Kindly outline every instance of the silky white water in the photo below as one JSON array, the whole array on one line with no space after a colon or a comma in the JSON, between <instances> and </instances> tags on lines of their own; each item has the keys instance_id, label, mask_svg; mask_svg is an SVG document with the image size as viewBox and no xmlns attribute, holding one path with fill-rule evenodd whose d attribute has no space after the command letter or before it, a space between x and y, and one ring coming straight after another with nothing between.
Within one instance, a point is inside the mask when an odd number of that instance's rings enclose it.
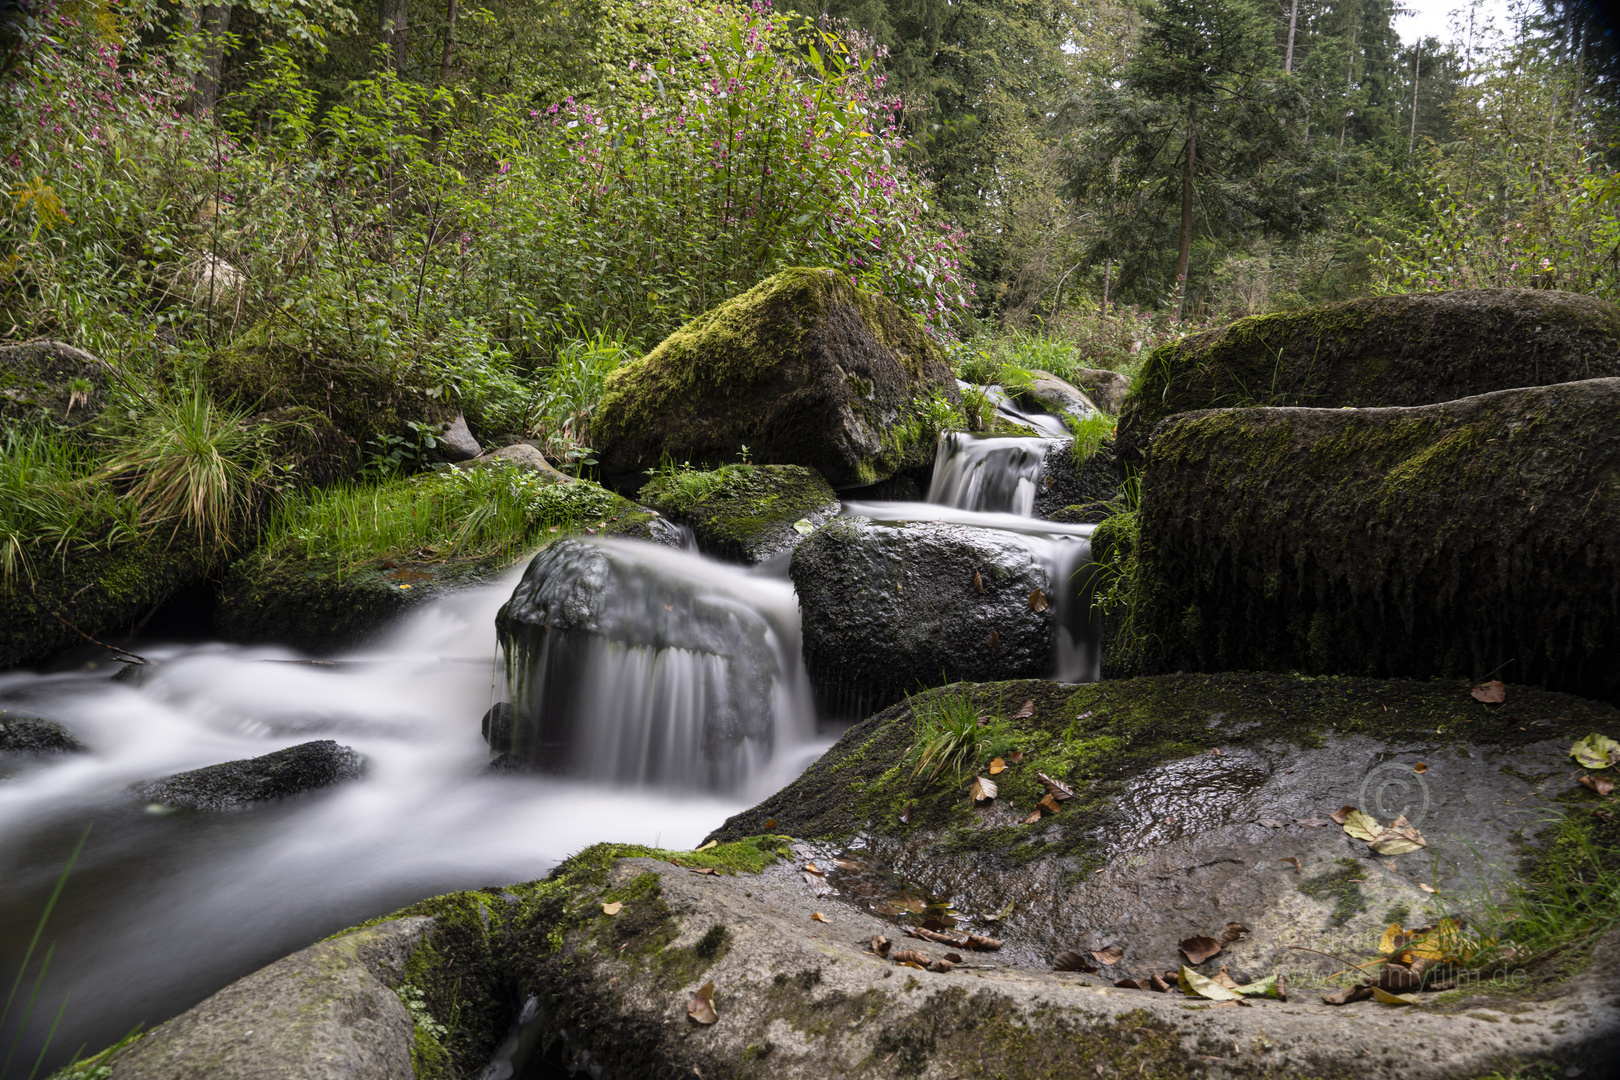
<instances>
[{"instance_id":1,"label":"silky white water","mask_svg":"<svg viewBox=\"0 0 1620 1080\"><path fill-rule=\"evenodd\" d=\"M8 990L38 917L82 829L93 827L52 917L0 1043L3 1058L47 943L55 942L50 969L17 1052L25 1077L66 994L67 1002L40 1075L67 1060L82 1043L92 1051L116 1040L137 1023L158 1023L243 974L345 926L440 892L536 879L573 852L602 839L689 848L726 818L789 781L831 741L815 741L812 717L795 716L772 754L727 791L705 792L521 774L490 775L478 720L502 690L493 617L518 580L516 570L498 584L435 601L410 616L381 645L315 664L288 650L214 644L142 648L154 663L137 683L113 683L111 667L53 675L0 673L0 710L61 721L91 748L89 753L13 762L0 782L0 973ZM272 804L215 814L157 813L127 795L129 784L189 769L250 757L318 738L333 738L365 755L367 774L357 781ZM786 585L686 554L659 552L660 559L690 560L693 575L730 575L778 601Z\"/></svg>"}]
</instances>

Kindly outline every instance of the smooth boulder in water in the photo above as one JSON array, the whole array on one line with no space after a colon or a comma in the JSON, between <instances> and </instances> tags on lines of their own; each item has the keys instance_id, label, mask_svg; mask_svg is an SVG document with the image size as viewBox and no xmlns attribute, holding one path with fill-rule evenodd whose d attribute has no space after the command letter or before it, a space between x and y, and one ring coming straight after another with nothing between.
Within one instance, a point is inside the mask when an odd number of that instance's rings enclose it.
<instances>
[{"instance_id":1,"label":"smooth boulder in water","mask_svg":"<svg viewBox=\"0 0 1620 1080\"><path fill-rule=\"evenodd\" d=\"M292 796L361 777L365 759L355 751L332 740L316 740L250 759L229 762L177 774L133 788L133 793L144 801L180 809L214 811Z\"/></svg>"},{"instance_id":2,"label":"smooth boulder in water","mask_svg":"<svg viewBox=\"0 0 1620 1080\"><path fill-rule=\"evenodd\" d=\"M783 705L779 691L790 678L791 627L779 624L722 577L726 571L691 556L644 544L564 539L537 554L496 621L513 697L508 752L517 761L541 768L619 782L650 782L717 788L733 785L770 754ZM753 578L762 592L775 583Z\"/></svg>"},{"instance_id":3,"label":"smooth boulder in water","mask_svg":"<svg viewBox=\"0 0 1620 1080\"><path fill-rule=\"evenodd\" d=\"M1365 298L1305 310L1251 317L1162 346L1145 358L1137 387L1121 408L1117 442L1123 461L1138 466L1156 425L1170 415L1202 409L1263 406L1364 407L1427 405L1498 390L1620 375L1620 308L1595 297L1553 290L1467 289L1444 292Z\"/></svg>"},{"instance_id":4,"label":"smooth boulder in water","mask_svg":"<svg viewBox=\"0 0 1620 1080\"><path fill-rule=\"evenodd\" d=\"M803 616L804 658L811 681L823 703L841 714L863 714L921 688L955 681L1047 676L1054 668L1058 621L1056 589L1062 588L1028 539L1017 534L936 521L884 524L853 516L832 521L795 549L790 568Z\"/></svg>"},{"instance_id":5,"label":"smooth boulder in water","mask_svg":"<svg viewBox=\"0 0 1620 1080\"><path fill-rule=\"evenodd\" d=\"M1612 378L1495 392L1432 406L1351 410L1280 408L1213 411L1174 418L1160 430L1148 459L1140 517L1137 625L1146 671L1262 669L1392 677L1498 677L1620 702L1620 381Z\"/></svg>"},{"instance_id":6,"label":"smooth boulder in water","mask_svg":"<svg viewBox=\"0 0 1620 1080\"><path fill-rule=\"evenodd\" d=\"M88 748L59 723L39 719L21 718L5 719L4 714L0 712L0 752L7 752L31 754L47 754L81 752Z\"/></svg>"},{"instance_id":7,"label":"smooth boulder in water","mask_svg":"<svg viewBox=\"0 0 1620 1080\"><path fill-rule=\"evenodd\" d=\"M803 465L814 469L836 487L872 484L906 468L925 467L934 456L931 435L919 413L918 401L936 397L960 406L960 394L942 350L915 317L886 298L852 286L846 276L828 268L796 268L782 272L717 307L671 335L645 357L613 372L591 426L591 440L608 471L621 476L655 468L665 459L711 468L746 458L757 463Z\"/></svg>"}]
</instances>

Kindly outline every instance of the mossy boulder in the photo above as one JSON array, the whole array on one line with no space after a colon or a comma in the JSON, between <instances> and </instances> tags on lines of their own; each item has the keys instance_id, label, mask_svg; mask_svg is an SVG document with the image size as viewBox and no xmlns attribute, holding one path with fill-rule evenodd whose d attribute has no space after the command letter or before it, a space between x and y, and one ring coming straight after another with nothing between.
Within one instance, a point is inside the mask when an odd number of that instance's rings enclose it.
<instances>
[{"instance_id":1,"label":"mossy boulder","mask_svg":"<svg viewBox=\"0 0 1620 1080\"><path fill-rule=\"evenodd\" d=\"M1073 523L1095 523L1108 516L1109 506L1119 495L1121 471L1115 454L1113 440L1107 440L1089 454L1082 457L1072 440L1054 443L1045 456L1035 490L1034 515L1048 520Z\"/></svg>"},{"instance_id":2,"label":"mossy boulder","mask_svg":"<svg viewBox=\"0 0 1620 1080\"><path fill-rule=\"evenodd\" d=\"M831 487L817 472L799 465L726 465L712 472L671 471L658 473L638 492L637 501L658 510L675 523L691 528L701 552L739 563L756 564L789 551L816 527L838 512L839 502Z\"/></svg>"},{"instance_id":3,"label":"mossy boulder","mask_svg":"<svg viewBox=\"0 0 1620 1080\"><path fill-rule=\"evenodd\" d=\"M109 401L114 378L111 369L92 354L58 341L40 341L0 347L0 420L7 428L23 422L46 423L61 429L77 429L96 418Z\"/></svg>"},{"instance_id":4,"label":"mossy boulder","mask_svg":"<svg viewBox=\"0 0 1620 1080\"><path fill-rule=\"evenodd\" d=\"M335 344L305 345L285 340L267 327L248 332L231 345L214 351L204 366L206 384L216 400L232 400L259 413L298 405L324 415L365 454L375 442L391 436L415 440L410 423L440 428L453 423L460 409L419 366L406 362L387 362L345 350Z\"/></svg>"},{"instance_id":5,"label":"mossy boulder","mask_svg":"<svg viewBox=\"0 0 1620 1080\"><path fill-rule=\"evenodd\" d=\"M84 634L112 643L130 633L139 622L180 590L202 580L206 569L203 556L182 538L167 546L162 537L120 545L109 550L83 551L38 561L32 574L21 573L0 589L0 670L43 659L85 640Z\"/></svg>"},{"instance_id":6,"label":"mossy boulder","mask_svg":"<svg viewBox=\"0 0 1620 1080\"><path fill-rule=\"evenodd\" d=\"M1620 393L1620 378L1494 392L1433 406L1351 410L1280 408L1218 411L1177 417L1166 423L1149 454L1141 512L1137 622L1147 671L1261 669L1391 676L1501 677L1620 702Z\"/></svg>"},{"instance_id":7,"label":"mossy boulder","mask_svg":"<svg viewBox=\"0 0 1620 1080\"><path fill-rule=\"evenodd\" d=\"M1156 424L1175 413L1214 408L1265 406L1355 407L1424 405L1505 389L1620 375L1620 308L1594 297L1550 290L1474 289L1360 299L1311 309L1249 318L1163 346L1148 356L1120 412L1119 445L1123 460L1138 465Z\"/></svg>"},{"instance_id":8,"label":"mossy boulder","mask_svg":"<svg viewBox=\"0 0 1620 1080\"><path fill-rule=\"evenodd\" d=\"M913 316L885 298L859 289L832 269L801 268L784 271L676 331L647 356L612 373L591 429L591 440L607 469L621 476L655 468L665 459L711 468L738 460L746 446L751 460L764 464L791 464L812 467L836 487L868 484L932 461L933 445L914 401L938 396L958 406L961 397L942 350Z\"/></svg>"}]
</instances>

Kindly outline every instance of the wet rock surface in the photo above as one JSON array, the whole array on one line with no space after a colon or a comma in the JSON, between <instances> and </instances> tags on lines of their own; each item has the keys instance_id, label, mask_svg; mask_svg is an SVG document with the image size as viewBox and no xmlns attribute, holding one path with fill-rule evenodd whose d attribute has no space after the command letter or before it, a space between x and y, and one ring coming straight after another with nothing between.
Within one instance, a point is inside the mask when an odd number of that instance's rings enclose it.
<instances>
[{"instance_id":1,"label":"wet rock surface","mask_svg":"<svg viewBox=\"0 0 1620 1080\"><path fill-rule=\"evenodd\" d=\"M934 522L880 525L858 517L829 522L795 550L790 569L801 607L805 665L820 697L839 713L859 713L884 705L920 687L962 679L984 680L1044 675L1053 665L1054 608L1031 603L1032 593L1053 594L1046 567L1017 536Z\"/></svg>"},{"instance_id":2,"label":"wet rock surface","mask_svg":"<svg viewBox=\"0 0 1620 1080\"><path fill-rule=\"evenodd\" d=\"M230 762L181 773L134 787L131 794L144 801L180 809L207 811L227 810L259 802L293 796L360 777L365 761L357 752L332 740L317 740L254 758Z\"/></svg>"},{"instance_id":3,"label":"wet rock surface","mask_svg":"<svg viewBox=\"0 0 1620 1080\"><path fill-rule=\"evenodd\" d=\"M1088 398L1104 411L1110 414L1118 414L1130 386L1129 378L1118 372L1106 369L1079 368L1072 372L1072 382L1086 393Z\"/></svg>"},{"instance_id":4,"label":"wet rock surface","mask_svg":"<svg viewBox=\"0 0 1620 1080\"><path fill-rule=\"evenodd\" d=\"M1595 297L1553 290L1469 289L1360 299L1305 310L1241 319L1227 327L1192 335L1158 349L1145 359L1139 387L1121 406L1118 439L1122 459L1139 466L1156 425L1168 416L1193 410L1255 406L1366 407L1426 405L1501 390L1620 375L1620 308Z\"/></svg>"},{"instance_id":5,"label":"wet rock surface","mask_svg":"<svg viewBox=\"0 0 1620 1080\"><path fill-rule=\"evenodd\" d=\"M714 468L748 455L755 463L807 465L837 487L870 484L904 469L927 465L933 450L916 422L914 400L938 395L957 405L961 398L942 351L913 316L881 296L857 289L833 269L800 268L785 271L719 306L670 336L647 356L612 373L592 426L591 440L610 474L624 475L657 468L664 458Z\"/></svg>"},{"instance_id":6,"label":"wet rock surface","mask_svg":"<svg viewBox=\"0 0 1620 1080\"><path fill-rule=\"evenodd\" d=\"M1030 372L1035 378L1019 388L1018 398L1061 418L1066 417L1078 420L1097 415L1100 410L1081 389L1069 382L1044 370L1035 369Z\"/></svg>"},{"instance_id":7,"label":"wet rock surface","mask_svg":"<svg viewBox=\"0 0 1620 1080\"><path fill-rule=\"evenodd\" d=\"M49 754L81 752L88 748L62 725L54 721L8 716L0 711L0 753Z\"/></svg>"},{"instance_id":8,"label":"wet rock surface","mask_svg":"<svg viewBox=\"0 0 1620 1080\"><path fill-rule=\"evenodd\" d=\"M1111 439L1105 442L1082 462L1075 461L1072 442L1055 443L1047 452L1036 488L1034 512L1037 517L1063 522L1094 523L1109 515L1107 504L1118 496L1121 478Z\"/></svg>"},{"instance_id":9,"label":"wet rock surface","mask_svg":"<svg viewBox=\"0 0 1620 1080\"><path fill-rule=\"evenodd\" d=\"M407 960L433 926L432 918L418 917L390 921L347 933L300 951L235 982L178 1017L152 1030L111 1059L111 1080L266 1080L290 1076L315 1080L412 1080L415 1023L393 990L404 980Z\"/></svg>"},{"instance_id":10,"label":"wet rock surface","mask_svg":"<svg viewBox=\"0 0 1620 1080\"><path fill-rule=\"evenodd\" d=\"M656 475L637 495L639 501L692 530L700 551L708 555L745 564L757 564L791 551L804 537L838 513L840 504L830 485L811 469L789 465L729 465L711 473L677 472Z\"/></svg>"},{"instance_id":11,"label":"wet rock surface","mask_svg":"<svg viewBox=\"0 0 1620 1080\"><path fill-rule=\"evenodd\" d=\"M1270 408L1186 414L1166 422L1148 460L1140 520L1140 590L1136 615L1147 671L1261 669L1410 677L1501 677L1620 703L1620 494L1620 378L1494 392L1432 406L1349 410Z\"/></svg>"}]
</instances>

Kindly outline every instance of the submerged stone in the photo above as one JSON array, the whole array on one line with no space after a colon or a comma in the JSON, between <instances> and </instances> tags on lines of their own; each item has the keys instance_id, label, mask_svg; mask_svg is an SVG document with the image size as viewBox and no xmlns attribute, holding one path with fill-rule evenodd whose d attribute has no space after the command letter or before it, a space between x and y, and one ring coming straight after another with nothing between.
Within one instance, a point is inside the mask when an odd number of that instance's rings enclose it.
<instances>
[{"instance_id":1,"label":"submerged stone","mask_svg":"<svg viewBox=\"0 0 1620 1080\"><path fill-rule=\"evenodd\" d=\"M1445 292L1374 297L1303 310L1249 318L1160 347L1145 359L1137 387L1121 408L1118 438L1123 459L1139 465L1155 425L1170 415L1200 409L1261 406L1358 407L1426 405L1499 390L1620 375L1620 308L1594 297L1552 290L1468 289Z\"/></svg>"},{"instance_id":2,"label":"submerged stone","mask_svg":"<svg viewBox=\"0 0 1620 1080\"><path fill-rule=\"evenodd\" d=\"M839 510L839 500L825 480L811 469L790 465L727 465L713 472L670 471L657 473L637 494L637 500L665 514L671 520L692 529L698 546L705 554L744 564L757 564L789 551Z\"/></svg>"},{"instance_id":3,"label":"submerged stone","mask_svg":"<svg viewBox=\"0 0 1620 1080\"><path fill-rule=\"evenodd\" d=\"M711 468L746 457L762 464L788 464L812 467L836 487L870 484L903 469L927 465L933 449L917 414L916 400L938 396L960 405L960 394L940 346L930 338L917 319L886 298L858 289L834 270L801 268L782 272L679 329L645 357L614 372L592 423L591 439L607 469L621 475L657 468L665 459Z\"/></svg>"},{"instance_id":4,"label":"submerged stone","mask_svg":"<svg viewBox=\"0 0 1620 1080\"><path fill-rule=\"evenodd\" d=\"M228 762L178 774L132 788L133 795L148 802L181 809L215 811L292 796L360 777L365 761L357 752L332 740L316 740L254 758Z\"/></svg>"},{"instance_id":5,"label":"submerged stone","mask_svg":"<svg viewBox=\"0 0 1620 1080\"><path fill-rule=\"evenodd\" d=\"M1392 676L1498 676L1620 703L1620 453L1620 378L1494 392L1433 406L1350 410L1273 408L1191 414L1168 421L1153 445L1143 484L1136 621L1147 671L1258 669Z\"/></svg>"}]
</instances>

